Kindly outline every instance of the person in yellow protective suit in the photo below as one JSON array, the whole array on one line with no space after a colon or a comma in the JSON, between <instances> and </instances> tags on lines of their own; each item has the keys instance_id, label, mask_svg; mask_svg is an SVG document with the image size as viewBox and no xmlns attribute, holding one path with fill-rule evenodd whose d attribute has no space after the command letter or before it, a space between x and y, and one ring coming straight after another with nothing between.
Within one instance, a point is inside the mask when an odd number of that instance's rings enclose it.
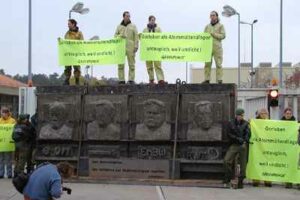
<instances>
[{"instance_id":1,"label":"person in yellow protective suit","mask_svg":"<svg viewBox=\"0 0 300 200\"><path fill-rule=\"evenodd\" d=\"M72 40L84 40L83 35L82 33L77 26L77 21L73 19L69 19L68 22L68 26L69 30L67 31L65 35L65 39ZM70 85L70 80L72 68L72 66L65 66L65 68L64 72L65 78L64 85ZM74 70L74 76L76 80L75 82L78 86L79 85L80 73L80 67L79 65L75 65L77 66L73 66ZM79 73L77 73L75 72L78 72L79 70ZM79 74L79 77L78 75Z\"/></svg>"},{"instance_id":2,"label":"person in yellow protective suit","mask_svg":"<svg viewBox=\"0 0 300 200\"><path fill-rule=\"evenodd\" d=\"M147 73L148 71L149 78L149 82L150 84L154 84L154 69L155 71L157 78L159 84L163 85L164 83L164 75L163 71L161 67L161 62L159 61L146 61ZM151 15L150 17L149 15L147 27L142 31L145 33L161 33L161 28L157 26L156 22L155 24L156 19L155 16Z\"/></svg>"},{"instance_id":3,"label":"person in yellow protective suit","mask_svg":"<svg viewBox=\"0 0 300 200\"><path fill-rule=\"evenodd\" d=\"M13 152L9 151L3 151L5 152L0 152L0 179L4 178L5 172L5 168L6 166L6 170L7 178L12 178L12 168ZM11 114L8 108L4 107L1 108L1 113L0 124L14 124L16 123L15 119L11 117Z\"/></svg>"},{"instance_id":4,"label":"person in yellow protective suit","mask_svg":"<svg viewBox=\"0 0 300 200\"><path fill-rule=\"evenodd\" d=\"M225 31L224 27L219 21L218 13L215 11L211 11L210 16L211 22L205 28L204 32L209 33L210 33L213 39L213 42L212 57L214 57L216 68L216 79L217 83L221 84L222 82L222 74L223 76L222 69L223 55L222 40L225 39ZM211 68L212 64L212 59L211 62L209 62L205 63L205 81L202 83L210 83Z\"/></svg>"},{"instance_id":5,"label":"person in yellow protective suit","mask_svg":"<svg viewBox=\"0 0 300 200\"><path fill-rule=\"evenodd\" d=\"M135 25L131 23L130 18L130 13L126 10L123 14L123 19L119 26L118 24L116 31L115 32L115 37L121 37L125 39L126 39L126 54L128 62L129 68L129 74L128 83L130 84L134 84L135 76L135 53L137 52L138 48L138 40L139 38L137 29ZM118 67L118 72L119 84L125 84L124 70L125 64L119 64Z\"/></svg>"}]
</instances>

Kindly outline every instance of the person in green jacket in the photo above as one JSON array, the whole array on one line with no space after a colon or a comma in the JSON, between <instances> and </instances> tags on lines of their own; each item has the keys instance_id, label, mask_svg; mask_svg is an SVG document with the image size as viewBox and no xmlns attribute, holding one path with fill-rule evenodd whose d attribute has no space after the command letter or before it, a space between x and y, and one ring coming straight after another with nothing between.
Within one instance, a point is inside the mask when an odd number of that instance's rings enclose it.
<instances>
[{"instance_id":1,"label":"person in green jacket","mask_svg":"<svg viewBox=\"0 0 300 200\"><path fill-rule=\"evenodd\" d=\"M223 76L222 69L223 55L222 40L225 39L225 31L224 27L219 21L218 13L216 11L212 11L210 14L210 18L211 22L205 28L204 32L209 33L210 33L213 39L213 41L212 58L213 56L215 61L216 67L216 79L217 83L221 84L222 82L222 74ZM202 83L210 83L211 68L212 64L212 59L211 62L209 62L205 63L205 81Z\"/></svg>"},{"instance_id":2,"label":"person in green jacket","mask_svg":"<svg viewBox=\"0 0 300 200\"><path fill-rule=\"evenodd\" d=\"M162 85L165 83L164 80L164 75L163 71L161 67L161 62L159 61L146 61L147 73L148 71L149 78L149 82L150 84L154 84L154 69L157 77L157 79L159 84ZM146 28L142 31L145 33L161 33L161 28L157 26L156 22L155 24L156 19L155 16L151 15L150 15L148 19L148 23Z\"/></svg>"},{"instance_id":3,"label":"person in green jacket","mask_svg":"<svg viewBox=\"0 0 300 200\"><path fill-rule=\"evenodd\" d=\"M129 74L128 83L130 84L134 84L135 76L135 53L137 52L138 48L138 42L139 38L137 29L135 25L130 21L130 13L126 10L123 14L123 18L122 22L118 25L116 30L115 33L115 37L121 37L125 39L126 39L126 54L128 62L129 68ZM118 67L118 72L119 84L125 84L124 69L125 65L123 64L119 64Z\"/></svg>"},{"instance_id":4,"label":"person in green jacket","mask_svg":"<svg viewBox=\"0 0 300 200\"><path fill-rule=\"evenodd\" d=\"M77 25L77 21L73 19L69 19L68 22L68 26L69 30L66 33L64 38L70 40L84 40L83 35L81 31L79 31L79 29ZM64 85L70 85L70 79L72 71L72 66L65 66L65 68L64 72L65 78ZM75 80L76 85L79 85L81 72L80 70L80 66L78 65L74 66L73 65L74 70L74 74Z\"/></svg>"}]
</instances>

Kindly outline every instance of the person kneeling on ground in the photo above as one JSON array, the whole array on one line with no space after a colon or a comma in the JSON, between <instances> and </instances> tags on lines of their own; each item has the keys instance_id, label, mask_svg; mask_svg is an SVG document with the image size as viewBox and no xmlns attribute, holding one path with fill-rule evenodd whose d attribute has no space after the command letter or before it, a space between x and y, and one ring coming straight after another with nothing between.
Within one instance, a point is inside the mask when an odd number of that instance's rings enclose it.
<instances>
[{"instance_id":1,"label":"person kneeling on ground","mask_svg":"<svg viewBox=\"0 0 300 200\"><path fill-rule=\"evenodd\" d=\"M54 198L56 199L61 197L62 193L62 178L66 179L71 177L73 175L74 169L69 163L65 162L61 162L55 165L49 163L37 168L31 175L23 191L24 196L24 200L48 200Z\"/></svg>"}]
</instances>

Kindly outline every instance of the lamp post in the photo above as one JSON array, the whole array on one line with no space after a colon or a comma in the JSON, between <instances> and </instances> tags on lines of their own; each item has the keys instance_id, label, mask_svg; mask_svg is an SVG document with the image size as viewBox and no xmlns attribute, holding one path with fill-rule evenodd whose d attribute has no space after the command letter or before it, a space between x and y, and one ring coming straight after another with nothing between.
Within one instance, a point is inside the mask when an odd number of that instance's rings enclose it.
<instances>
[{"instance_id":1,"label":"lamp post","mask_svg":"<svg viewBox=\"0 0 300 200\"><path fill-rule=\"evenodd\" d=\"M33 85L32 80L32 48L32 0L29 0L28 5L29 10L28 11L28 82L27 82L29 87L31 87Z\"/></svg>"},{"instance_id":2,"label":"lamp post","mask_svg":"<svg viewBox=\"0 0 300 200\"><path fill-rule=\"evenodd\" d=\"M283 79L282 74L283 76L283 68L282 70L283 64L283 0L280 0L280 50L279 67L279 88L282 89L283 87ZM278 116L282 116L284 107L284 101L283 96L280 96L279 99L279 109Z\"/></svg>"},{"instance_id":3,"label":"lamp post","mask_svg":"<svg viewBox=\"0 0 300 200\"><path fill-rule=\"evenodd\" d=\"M282 68L283 52L283 0L280 0L280 51L279 68L279 86L281 89L283 85L282 74Z\"/></svg>"},{"instance_id":4,"label":"lamp post","mask_svg":"<svg viewBox=\"0 0 300 200\"><path fill-rule=\"evenodd\" d=\"M224 5L222 14L224 17L230 17L236 15L238 16L238 88L240 88L240 76L241 74L240 67L241 69L240 64L240 13L239 13L232 7L228 5Z\"/></svg>"},{"instance_id":5,"label":"lamp post","mask_svg":"<svg viewBox=\"0 0 300 200\"><path fill-rule=\"evenodd\" d=\"M186 77L185 80L187 84L188 82L188 62L186 62Z\"/></svg>"},{"instance_id":6,"label":"lamp post","mask_svg":"<svg viewBox=\"0 0 300 200\"><path fill-rule=\"evenodd\" d=\"M258 21L256 18L252 23L244 22L245 21L240 21L240 24L250 25L251 27L251 74L250 72L251 80L251 89L253 86L253 78L254 72L253 53L253 30L254 24L258 22Z\"/></svg>"},{"instance_id":7,"label":"lamp post","mask_svg":"<svg viewBox=\"0 0 300 200\"><path fill-rule=\"evenodd\" d=\"M79 2L75 4L69 12L69 19L71 19L71 13L73 12L81 14L87 14L89 12L89 8L84 8L84 4L81 2Z\"/></svg>"}]
</instances>

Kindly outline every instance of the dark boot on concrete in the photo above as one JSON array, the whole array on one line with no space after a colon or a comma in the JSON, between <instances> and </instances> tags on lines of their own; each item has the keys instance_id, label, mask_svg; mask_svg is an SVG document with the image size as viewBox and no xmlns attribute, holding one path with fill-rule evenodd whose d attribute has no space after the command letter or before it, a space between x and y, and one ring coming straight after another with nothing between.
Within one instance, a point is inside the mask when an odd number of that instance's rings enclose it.
<instances>
[{"instance_id":1,"label":"dark boot on concrete","mask_svg":"<svg viewBox=\"0 0 300 200\"><path fill-rule=\"evenodd\" d=\"M236 188L240 189L243 189L243 179L239 179L238 182L238 187Z\"/></svg>"},{"instance_id":2,"label":"dark boot on concrete","mask_svg":"<svg viewBox=\"0 0 300 200\"><path fill-rule=\"evenodd\" d=\"M154 80L149 80L149 85L154 85L155 84Z\"/></svg>"},{"instance_id":3,"label":"dark boot on concrete","mask_svg":"<svg viewBox=\"0 0 300 200\"><path fill-rule=\"evenodd\" d=\"M158 84L161 86L163 86L167 83L163 80L159 80Z\"/></svg>"},{"instance_id":4,"label":"dark boot on concrete","mask_svg":"<svg viewBox=\"0 0 300 200\"><path fill-rule=\"evenodd\" d=\"M63 83L63 85L70 85L69 80L70 79L66 78Z\"/></svg>"},{"instance_id":5,"label":"dark boot on concrete","mask_svg":"<svg viewBox=\"0 0 300 200\"><path fill-rule=\"evenodd\" d=\"M135 82L131 80L129 81L128 82L129 85L134 85L135 83Z\"/></svg>"}]
</instances>

